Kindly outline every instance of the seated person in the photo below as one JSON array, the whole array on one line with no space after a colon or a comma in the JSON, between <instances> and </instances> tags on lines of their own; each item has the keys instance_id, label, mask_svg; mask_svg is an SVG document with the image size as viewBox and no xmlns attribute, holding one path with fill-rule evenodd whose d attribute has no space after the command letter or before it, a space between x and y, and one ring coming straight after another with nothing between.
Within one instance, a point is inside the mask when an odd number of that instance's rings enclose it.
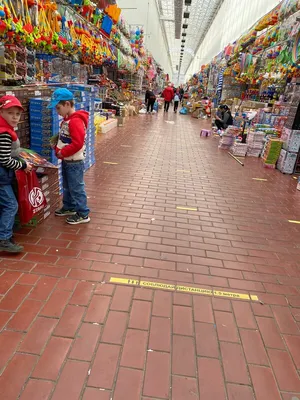
<instances>
[{"instance_id":1,"label":"seated person","mask_svg":"<svg viewBox=\"0 0 300 400\"><path fill-rule=\"evenodd\" d=\"M233 118L231 114L231 112L228 106L226 105L221 105L217 113L215 123L218 129L226 129L228 126L233 124Z\"/></svg>"}]
</instances>

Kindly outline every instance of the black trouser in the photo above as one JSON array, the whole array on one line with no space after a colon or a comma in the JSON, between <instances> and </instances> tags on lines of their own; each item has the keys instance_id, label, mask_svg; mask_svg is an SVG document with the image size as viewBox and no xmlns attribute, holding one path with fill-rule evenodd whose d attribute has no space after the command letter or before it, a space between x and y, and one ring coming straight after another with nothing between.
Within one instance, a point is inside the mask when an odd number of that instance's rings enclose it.
<instances>
[{"instance_id":1,"label":"black trouser","mask_svg":"<svg viewBox=\"0 0 300 400\"><path fill-rule=\"evenodd\" d=\"M147 112L151 111L150 110L150 108L152 113L154 106L156 100L154 99L148 99L147 108Z\"/></svg>"},{"instance_id":2,"label":"black trouser","mask_svg":"<svg viewBox=\"0 0 300 400\"><path fill-rule=\"evenodd\" d=\"M179 105L179 101L174 101L174 112L178 112L177 111Z\"/></svg>"},{"instance_id":3,"label":"black trouser","mask_svg":"<svg viewBox=\"0 0 300 400\"><path fill-rule=\"evenodd\" d=\"M164 109L167 113L168 112L170 104L170 102L169 101L165 101L164 104Z\"/></svg>"},{"instance_id":4,"label":"black trouser","mask_svg":"<svg viewBox=\"0 0 300 400\"><path fill-rule=\"evenodd\" d=\"M224 124L222 121L216 119L215 122L216 125L218 129L225 129Z\"/></svg>"}]
</instances>

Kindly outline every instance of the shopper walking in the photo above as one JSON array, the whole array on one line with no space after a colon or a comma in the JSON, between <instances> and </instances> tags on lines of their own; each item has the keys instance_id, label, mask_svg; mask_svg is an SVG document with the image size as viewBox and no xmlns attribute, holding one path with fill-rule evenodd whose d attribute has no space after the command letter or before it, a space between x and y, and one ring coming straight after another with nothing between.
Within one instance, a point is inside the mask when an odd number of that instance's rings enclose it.
<instances>
[{"instance_id":1,"label":"shopper walking","mask_svg":"<svg viewBox=\"0 0 300 400\"><path fill-rule=\"evenodd\" d=\"M180 98L179 91L177 91L174 97L174 112L177 113L178 108L180 100Z\"/></svg>"},{"instance_id":2,"label":"shopper walking","mask_svg":"<svg viewBox=\"0 0 300 400\"><path fill-rule=\"evenodd\" d=\"M15 243L12 238L13 234L13 227L18 208L18 204L13 189L13 183L15 176L15 171L23 169L27 172L31 170L32 166L25 161L17 159L20 151L20 143L15 130L20 120L23 108L19 100L14 96L7 95L0 98L0 252L19 253L23 251L23 247Z\"/></svg>"},{"instance_id":3,"label":"shopper walking","mask_svg":"<svg viewBox=\"0 0 300 400\"><path fill-rule=\"evenodd\" d=\"M182 102L184 94L184 92L183 85L181 85L179 90L180 102Z\"/></svg>"},{"instance_id":4,"label":"shopper walking","mask_svg":"<svg viewBox=\"0 0 300 400\"><path fill-rule=\"evenodd\" d=\"M164 99L164 111L167 112L168 112L170 104L172 101L174 97L174 91L170 82L169 84L164 90L162 94L162 95Z\"/></svg>"},{"instance_id":5,"label":"shopper walking","mask_svg":"<svg viewBox=\"0 0 300 400\"><path fill-rule=\"evenodd\" d=\"M73 93L66 89L57 89L53 94L49 108L56 108L58 114L64 118L59 132L57 145L53 146L57 157L62 160L63 190L63 204L62 208L55 211L55 215L59 217L63 217L67 216L66 222L72 225L81 224L90 222L89 211L87 204L87 196L85 191L84 176L84 162L86 150L85 139L86 141L86 131L88 124L89 113L85 111L75 111L75 105Z\"/></svg>"},{"instance_id":6,"label":"shopper walking","mask_svg":"<svg viewBox=\"0 0 300 400\"><path fill-rule=\"evenodd\" d=\"M153 112L154 106L156 99L156 97L154 93L151 88L148 88L145 95L145 103L147 107L147 113Z\"/></svg>"}]
</instances>

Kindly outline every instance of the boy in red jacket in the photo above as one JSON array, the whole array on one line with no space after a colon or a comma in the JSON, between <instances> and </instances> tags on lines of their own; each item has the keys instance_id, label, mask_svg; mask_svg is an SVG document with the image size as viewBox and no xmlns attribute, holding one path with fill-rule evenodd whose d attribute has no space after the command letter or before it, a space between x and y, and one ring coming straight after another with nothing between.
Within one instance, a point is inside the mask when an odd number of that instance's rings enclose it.
<instances>
[{"instance_id":1,"label":"boy in red jacket","mask_svg":"<svg viewBox=\"0 0 300 400\"><path fill-rule=\"evenodd\" d=\"M84 177L84 162L86 149L85 142L89 113L85 111L75 111L73 93L64 88L55 90L53 94L51 102L48 108L56 108L58 114L64 118L59 132L57 144L53 147L58 158L62 159L63 191L63 204L62 208L55 211L55 215L61 217L68 216L66 222L72 225L81 224L90 222L89 214L90 210L87 206L87 198L85 190Z\"/></svg>"},{"instance_id":2,"label":"boy in red jacket","mask_svg":"<svg viewBox=\"0 0 300 400\"><path fill-rule=\"evenodd\" d=\"M29 172L33 166L22 160L18 159L20 148L20 143L15 130L20 120L21 115L24 110L19 100L14 96L7 95L0 98L0 252L19 253L23 251L23 247L15 243L12 238L14 221L18 210L18 204L12 186L15 175L15 171L22 169Z\"/></svg>"}]
</instances>

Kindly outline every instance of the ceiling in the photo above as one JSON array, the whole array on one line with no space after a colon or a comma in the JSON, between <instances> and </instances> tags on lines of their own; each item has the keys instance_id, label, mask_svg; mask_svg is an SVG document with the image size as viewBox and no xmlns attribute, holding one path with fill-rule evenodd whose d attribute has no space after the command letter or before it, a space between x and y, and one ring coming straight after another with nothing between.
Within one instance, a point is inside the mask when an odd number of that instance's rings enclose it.
<instances>
[{"instance_id":1,"label":"ceiling","mask_svg":"<svg viewBox=\"0 0 300 400\"><path fill-rule=\"evenodd\" d=\"M188 69L190 64L193 59L220 7L224 0L158 0L160 15L162 21L166 36L173 70L173 74L185 74Z\"/></svg>"}]
</instances>

